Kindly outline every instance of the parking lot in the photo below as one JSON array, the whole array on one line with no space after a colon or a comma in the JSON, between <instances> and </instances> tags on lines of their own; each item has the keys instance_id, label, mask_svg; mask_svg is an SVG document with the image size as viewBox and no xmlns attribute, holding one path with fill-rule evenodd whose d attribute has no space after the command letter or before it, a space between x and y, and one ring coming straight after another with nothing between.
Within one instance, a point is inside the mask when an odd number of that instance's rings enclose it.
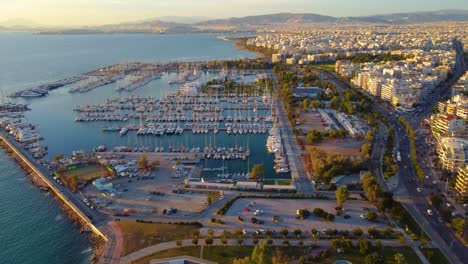
<instances>
[{"instance_id":1,"label":"parking lot","mask_svg":"<svg viewBox=\"0 0 468 264\"><path fill-rule=\"evenodd\" d=\"M337 205L335 200L312 200L290 199L250 199L244 198L236 201L227 213L222 219L230 226L240 226L250 232L259 229L269 229L278 231L285 228L289 230L298 229L309 232L313 228L321 230L330 228L340 230L351 230L358 227L364 230L372 226L379 228L383 228L387 225L380 219L376 222L369 222L368 220L360 218L360 215L366 213L366 208L376 211L375 207L367 202L354 200L346 202L344 206L345 214L351 217L347 219L342 216L335 216L335 220L331 222L321 219L313 215L312 211L316 208L320 208L329 213L336 213L335 208ZM303 207L312 213L307 219L296 219L296 213L297 209L302 209ZM250 222L252 217L262 220L264 224L255 224ZM255 216L254 214L256 210L263 210L263 214ZM275 215L280 220L276 223L272 220ZM241 223L238 219L239 215L244 219Z\"/></svg>"}]
</instances>

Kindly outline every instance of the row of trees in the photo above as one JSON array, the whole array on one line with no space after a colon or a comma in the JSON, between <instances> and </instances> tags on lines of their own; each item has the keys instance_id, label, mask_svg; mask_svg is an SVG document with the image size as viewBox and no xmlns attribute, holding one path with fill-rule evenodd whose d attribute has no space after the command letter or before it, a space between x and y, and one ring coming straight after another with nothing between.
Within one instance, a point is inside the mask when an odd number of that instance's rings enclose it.
<instances>
[{"instance_id":1,"label":"row of trees","mask_svg":"<svg viewBox=\"0 0 468 264\"><path fill-rule=\"evenodd\" d=\"M410 141L410 154L412 165L413 163L414 170L416 174L420 181L421 181L425 178L425 174L423 170L418 161L417 154L416 142L415 137L416 139L416 133L407 120L403 117L399 117L399 121L401 122L408 134Z\"/></svg>"},{"instance_id":2,"label":"row of trees","mask_svg":"<svg viewBox=\"0 0 468 264\"><path fill-rule=\"evenodd\" d=\"M395 163L393 157L393 150L395 143L395 133L393 128L389 128L388 133L388 135L385 149L384 158L382 166L383 166L383 172L384 176L389 177L390 177L394 176L397 172L398 167Z\"/></svg>"}]
</instances>

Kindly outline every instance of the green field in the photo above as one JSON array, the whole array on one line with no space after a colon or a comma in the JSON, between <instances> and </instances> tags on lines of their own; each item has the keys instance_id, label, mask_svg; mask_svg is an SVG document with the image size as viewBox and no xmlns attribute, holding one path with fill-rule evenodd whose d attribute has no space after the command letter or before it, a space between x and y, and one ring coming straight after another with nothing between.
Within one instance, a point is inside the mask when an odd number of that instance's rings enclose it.
<instances>
[{"instance_id":1,"label":"green field","mask_svg":"<svg viewBox=\"0 0 468 264\"><path fill-rule=\"evenodd\" d=\"M102 177L106 175L107 171L105 168L99 165L91 165L83 167L82 167L71 170L67 170L58 173L64 178L76 177L78 183L86 183L92 180Z\"/></svg>"},{"instance_id":2,"label":"green field","mask_svg":"<svg viewBox=\"0 0 468 264\"><path fill-rule=\"evenodd\" d=\"M408 234L413 233L418 239L422 239L420 238L423 237L428 241L430 240L429 236L424 232L420 226L409 213L405 210L405 212L400 222L401 222L401 226L404 230L407 226L409 231Z\"/></svg>"},{"instance_id":3,"label":"green field","mask_svg":"<svg viewBox=\"0 0 468 264\"><path fill-rule=\"evenodd\" d=\"M206 247L203 248L203 258L212 261L225 264L232 263L235 258L244 258L251 255L254 247L242 246L216 246ZM200 257L200 246L193 247L187 247L175 248L159 252L141 259L132 263L137 264L148 264L153 259L158 259L186 255L196 257ZM397 248L384 248L379 252L383 255L385 264L395 264L394 256L396 253L400 253L404 255L407 263L416 264L422 263L412 249L407 247L399 247ZM311 262L306 259L306 263L320 263L331 264L338 260L347 260L353 263L364 263L364 257L358 253L358 248L353 248L351 254L350 252L342 254L333 254L325 259L320 259L319 262ZM304 247L280 247L276 248L271 248L268 251L268 258L271 258L278 250L282 254L288 257L290 261L297 260L302 256L307 255L309 249Z\"/></svg>"},{"instance_id":4,"label":"green field","mask_svg":"<svg viewBox=\"0 0 468 264\"><path fill-rule=\"evenodd\" d=\"M122 231L123 241L123 256L149 246L167 241L171 241L191 238L194 233L199 230L199 227L195 225L175 224L162 224L142 223L126 221L117 222Z\"/></svg>"},{"instance_id":5,"label":"green field","mask_svg":"<svg viewBox=\"0 0 468 264\"><path fill-rule=\"evenodd\" d=\"M315 68L321 69L327 71L334 72L335 70L335 65L334 63L332 64L323 64L311 65Z\"/></svg>"}]
</instances>

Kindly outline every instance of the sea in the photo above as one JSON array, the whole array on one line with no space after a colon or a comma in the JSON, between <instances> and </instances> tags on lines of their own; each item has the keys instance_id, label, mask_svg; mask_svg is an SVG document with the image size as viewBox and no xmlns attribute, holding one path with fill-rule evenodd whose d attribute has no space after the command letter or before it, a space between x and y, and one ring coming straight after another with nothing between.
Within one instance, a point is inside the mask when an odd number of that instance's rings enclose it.
<instances>
[{"instance_id":1,"label":"sea","mask_svg":"<svg viewBox=\"0 0 468 264\"><path fill-rule=\"evenodd\" d=\"M253 58L255 54L235 49L232 42L216 39L216 35L153 35L131 34L87 35L41 35L19 32L1 32L0 37L0 99L5 102L5 96L12 92L83 73L111 64L136 61L151 62ZM25 174L4 152L0 150L0 263L72 263L88 263L92 252L91 245L60 209L53 196L42 192L31 184ZM217 139L204 136L193 137L189 135L165 139L139 138L130 133L127 137L121 139L118 135L101 133L99 127L110 124L98 123L74 123L75 114L72 109L74 105L103 103L107 98L121 96L114 90L116 83L82 94L70 94L66 86L50 93L47 97L30 99L20 101L29 104L31 111L26 112L26 119L39 127L45 143L49 148L49 158L58 153L69 155L73 150L82 149L88 151L101 143L109 146L146 144L159 145L202 145L212 140L225 145L233 144L238 139L227 139L221 135ZM254 157L251 164L262 162L267 167L272 167L272 159L265 154L265 135L239 139L238 145L249 144ZM154 81L136 90L134 94L161 97L177 88L169 85L167 81L176 76L166 75L160 80ZM218 165L246 171L245 161L240 163L222 164ZM208 79L212 77L207 74L201 78Z\"/></svg>"}]
</instances>

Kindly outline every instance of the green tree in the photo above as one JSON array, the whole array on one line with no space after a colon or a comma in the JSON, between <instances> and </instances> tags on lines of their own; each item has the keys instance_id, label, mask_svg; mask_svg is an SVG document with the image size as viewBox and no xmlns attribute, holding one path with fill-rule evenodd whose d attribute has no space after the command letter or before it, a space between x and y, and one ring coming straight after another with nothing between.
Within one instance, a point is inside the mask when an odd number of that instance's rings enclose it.
<instances>
[{"instance_id":1,"label":"green tree","mask_svg":"<svg viewBox=\"0 0 468 264\"><path fill-rule=\"evenodd\" d=\"M320 102L318 101L311 101L310 104L310 108L316 109L319 108Z\"/></svg>"},{"instance_id":2,"label":"green tree","mask_svg":"<svg viewBox=\"0 0 468 264\"><path fill-rule=\"evenodd\" d=\"M205 244L208 245L208 246L213 244L213 238L210 237L205 239Z\"/></svg>"},{"instance_id":3,"label":"green tree","mask_svg":"<svg viewBox=\"0 0 468 264\"><path fill-rule=\"evenodd\" d=\"M140 160L138 162L138 166L142 169L146 169L148 166L148 161L146 155L146 153L142 153L140 157Z\"/></svg>"},{"instance_id":4,"label":"green tree","mask_svg":"<svg viewBox=\"0 0 468 264\"><path fill-rule=\"evenodd\" d=\"M367 220L372 222L376 220L377 216L378 215L374 212L369 210L368 212L367 210L366 216Z\"/></svg>"},{"instance_id":5,"label":"green tree","mask_svg":"<svg viewBox=\"0 0 468 264\"><path fill-rule=\"evenodd\" d=\"M331 108L336 109L338 109L340 105L341 102L339 98L340 97L334 96L329 102Z\"/></svg>"},{"instance_id":6,"label":"green tree","mask_svg":"<svg viewBox=\"0 0 468 264\"><path fill-rule=\"evenodd\" d=\"M263 178L264 174L264 168L263 164L255 164L249 174L249 175L251 179L255 179L259 180Z\"/></svg>"},{"instance_id":7,"label":"green tree","mask_svg":"<svg viewBox=\"0 0 468 264\"><path fill-rule=\"evenodd\" d=\"M287 229L282 229L280 232L280 234L284 237L286 237L288 234L289 233Z\"/></svg>"},{"instance_id":8,"label":"green tree","mask_svg":"<svg viewBox=\"0 0 468 264\"><path fill-rule=\"evenodd\" d=\"M465 228L466 223L465 219L458 217L451 220L451 226L455 229L458 234L462 235Z\"/></svg>"},{"instance_id":9,"label":"green tree","mask_svg":"<svg viewBox=\"0 0 468 264\"><path fill-rule=\"evenodd\" d=\"M176 240L176 244L179 248L182 244L182 241L180 240Z\"/></svg>"},{"instance_id":10,"label":"green tree","mask_svg":"<svg viewBox=\"0 0 468 264\"><path fill-rule=\"evenodd\" d=\"M323 137L322 133L316 130L313 130L308 132L306 138L306 142L309 144L314 144L320 142L323 138Z\"/></svg>"},{"instance_id":11,"label":"green tree","mask_svg":"<svg viewBox=\"0 0 468 264\"><path fill-rule=\"evenodd\" d=\"M192 238L192 243L194 246L198 245L198 239L194 238L193 240Z\"/></svg>"},{"instance_id":12,"label":"green tree","mask_svg":"<svg viewBox=\"0 0 468 264\"><path fill-rule=\"evenodd\" d=\"M60 160L64 158L64 155L60 153L60 154L55 155L54 157L54 161L58 163Z\"/></svg>"},{"instance_id":13,"label":"green tree","mask_svg":"<svg viewBox=\"0 0 468 264\"><path fill-rule=\"evenodd\" d=\"M339 206L342 206L349 197L349 192L347 188L342 186L338 188L335 193L337 202Z\"/></svg>"},{"instance_id":14,"label":"green tree","mask_svg":"<svg viewBox=\"0 0 468 264\"><path fill-rule=\"evenodd\" d=\"M430 197L431 204L436 208L439 208L442 203L442 199L439 195L435 194Z\"/></svg>"},{"instance_id":15,"label":"green tree","mask_svg":"<svg viewBox=\"0 0 468 264\"><path fill-rule=\"evenodd\" d=\"M371 242L365 239L362 238L358 240L359 246L359 251L361 255L365 255L368 254L371 248Z\"/></svg>"},{"instance_id":16,"label":"green tree","mask_svg":"<svg viewBox=\"0 0 468 264\"><path fill-rule=\"evenodd\" d=\"M266 244L265 242L260 242L259 244L255 246L251 256L252 262L256 264L268 263L268 256Z\"/></svg>"},{"instance_id":17,"label":"green tree","mask_svg":"<svg viewBox=\"0 0 468 264\"><path fill-rule=\"evenodd\" d=\"M309 99L304 99L303 102L303 109L306 113L308 111L309 107L310 104Z\"/></svg>"},{"instance_id":18,"label":"green tree","mask_svg":"<svg viewBox=\"0 0 468 264\"><path fill-rule=\"evenodd\" d=\"M375 252L368 254L365 258L365 264L375 264L382 263L383 261L383 257L376 252Z\"/></svg>"}]
</instances>

